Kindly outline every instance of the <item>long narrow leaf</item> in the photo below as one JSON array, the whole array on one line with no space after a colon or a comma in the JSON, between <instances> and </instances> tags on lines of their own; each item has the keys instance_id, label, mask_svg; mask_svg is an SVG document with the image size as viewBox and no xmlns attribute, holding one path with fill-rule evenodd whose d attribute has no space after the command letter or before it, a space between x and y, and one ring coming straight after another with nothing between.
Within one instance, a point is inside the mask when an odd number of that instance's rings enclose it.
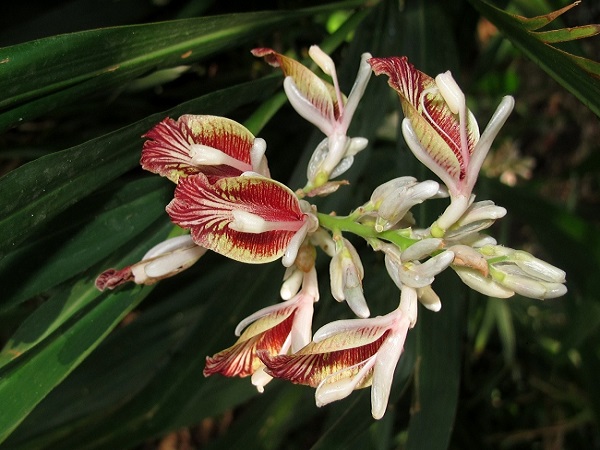
<instances>
[{"instance_id":1,"label":"long narrow leaf","mask_svg":"<svg viewBox=\"0 0 600 450\"><path fill-rule=\"evenodd\" d=\"M544 34L537 36L535 31L530 31L540 27L554 19L557 14L545 18L545 23L535 24L528 23L520 17L508 13L483 0L469 0L472 5L483 15L498 27L511 42L522 51L553 78L577 97L580 101L591 109L596 115L600 116L600 64L593 61L572 55L546 44L543 40ZM564 12L562 9L555 13Z\"/></svg>"}]
</instances>

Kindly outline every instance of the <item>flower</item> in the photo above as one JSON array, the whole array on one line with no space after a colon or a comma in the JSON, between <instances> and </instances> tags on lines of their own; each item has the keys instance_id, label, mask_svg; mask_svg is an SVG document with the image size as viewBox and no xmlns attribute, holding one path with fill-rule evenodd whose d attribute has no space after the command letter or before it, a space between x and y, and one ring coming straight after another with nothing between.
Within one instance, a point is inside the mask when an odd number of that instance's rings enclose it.
<instances>
[{"instance_id":1,"label":"flower","mask_svg":"<svg viewBox=\"0 0 600 450\"><path fill-rule=\"evenodd\" d=\"M513 109L514 99L509 96L504 97L481 137L476 120L466 106L465 96L456 83L449 71L439 75L434 79L414 68L405 57L392 57L390 58L371 58L369 61L376 75L385 74L389 77L388 83L399 95L405 117L402 124L403 135L410 149L420 161L434 172L448 187L452 203L432 227L432 233L437 237L441 237L445 232L464 212L471 202L471 193L477 179L479 171L495 137Z\"/></svg>"},{"instance_id":2,"label":"flower","mask_svg":"<svg viewBox=\"0 0 600 450\"><path fill-rule=\"evenodd\" d=\"M258 355L266 367L265 371L272 376L316 388L315 396L317 407L347 397L353 390L371 386L372 416L377 419L383 416L387 407L395 367L403 350L404 342L412 321L401 305L397 310L384 316L366 319L339 320L326 325L318 330L313 337L313 341L301 350L291 355L276 355L266 352L259 352Z\"/></svg>"},{"instance_id":3,"label":"flower","mask_svg":"<svg viewBox=\"0 0 600 450\"><path fill-rule=\"evenodd\" d=\"M251 315L238 324L235 333L239 338L235 344L211 357L207 357L203 376L208 376L218 373L230 377L236 376L243 377L253 375L252 382L261 393L265 385L272 378L262 370L263 364L256 354L259 352L271 355L284 354L289 350L296 352L310 342L311 328L314 302L319 300L316 271L313 267L309 272L304 274L303 286L299 293L291 299L278 304L264 308Z\"/></svg>"},{"instance_id":4,"label":"flower","mask_svg":"<svg viewBox=\"0 0 600 450\"><path fill-rule=\"evenodd\" d=\"M266 144L263 139L256 138L244 127L235 121L221 117L206 115L191 115L187 114L176 120L167 117L144 135L148 139L144 144L140 163L144 169L166 177L176 183L181 178L202 172L213 182L222 177L238 176L247 171L253 171L268 177L269 173L265 156Z\"/></svg>"},{"instance_id":5,"label":"flower","mask_svg":"<svg viewBox=\"0 0 600 450\"><path fill-rule=\"evenodd\" d=\"M316 149L309 163L307 174L309 183L305 189L308 192L321 187L330 179L340 175L352 165L354 155L365 148L368 142L365 138L347 138L348 128L371 75L371 70L367 60L372 56L367 53L363 54L357 77L351 92L347 98L341 93L334 62L317 46L310 46L309 55L325 73L332 78L333 85L323 80L302 64L269 48L257 48L252 50L253 55L264 58L269 64L281 68L285 76L284 89L290 102L299 114L322 131L327 137ZM330 193L327 187L325 192Z\"/></svg>"},{"instance_id":6,"label":"flower","mask_svg":"<svg viewBox=\"0 0 600 450\"><path fill-rule=\"evenodd\" d=\"M95 286L101 291L108 289L113 289L131 280L137 284L151 285L162 279L170 277L188 268L196 262L208 250L195 244L189 235L182 235L162 242L151 249L146 253L140 262L119 270L109 269L105 271L96 278Z\"/></svg>"},{"instance_id":7,"label":"flower","mask_svg":"<svg viewBox=\"0 0 600 450\"><path fill-rule=\"evenodd\" d=\"M173 222L181 227L190 229L192 238L195 243L235 260L248 263L266 263L285 256L287 265L291 265L295 260L295 256L307 233L314 225L309 213L302 211L300 202L292 191L284 185L274 180L254 175L222 178L211 184L206 175L201 173L179 180L175 193L175 198L168 204L166 209Z\"/></svg>"}]
</instances>

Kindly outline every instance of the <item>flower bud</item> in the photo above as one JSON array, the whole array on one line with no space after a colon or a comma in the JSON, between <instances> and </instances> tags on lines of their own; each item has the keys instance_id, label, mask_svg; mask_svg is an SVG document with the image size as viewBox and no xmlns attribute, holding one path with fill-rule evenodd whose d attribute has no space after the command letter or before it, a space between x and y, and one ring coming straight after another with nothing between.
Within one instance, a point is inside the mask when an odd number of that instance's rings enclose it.
<instances>
[{"instance_id":1,"label":"flower bud","mask_svg":"<svg viewBox=\"0 0 600 450\"><path fill-rule=\"evenodd\" d=\"M408 261L419 260L428 256L442 247L443 240L438 238L427 238L419 241L413 244L401 253L401 257L402 261Z\"/></svg>"},{"instance_id":2,"label":"flower bud","mask_svg":"<svg viewBox=\"0 0 600 450\"><path fill-rule=\"evenodd\" d=\"M376 231L381 232L391 228L404 218L407 213L413 206L421 203L425 200L438 194L439 190L439 183L430 180L419 183L412 177L400 177L387 182L375 189L371 197L370 203L376 211L377 216L375 226Z\"/></svg>"},{"instance_id":3,"label":"flower bud","mask_svg":"<svg viewBox=\"0 0 600 450\"><path fill-rule=\"evenodd\" d=\"M362 280L364 276L364 270L359 256L355 249L349 241L344 238L340 238L337 242L336 249L336 253L332 259L330 265L330 277L332 296L339 302L346 301L354 313L359 317L364 318L368 317L370 313L364 297L362 286Z\"/></svg>"},{"instance_id":4,"label":"flower bud","mask_svg":"<svg viewBox=\"0 0 600 450\"><path fill-rule=\"evenodd\" d=\"M514 295L515 292L506 287L500 285L490 277L483 276L479 271L465 267L453 266L453 269L464 283L471 288L476 291L487 296L498 298L508 298Z\"/></svg>"}]
</instances>

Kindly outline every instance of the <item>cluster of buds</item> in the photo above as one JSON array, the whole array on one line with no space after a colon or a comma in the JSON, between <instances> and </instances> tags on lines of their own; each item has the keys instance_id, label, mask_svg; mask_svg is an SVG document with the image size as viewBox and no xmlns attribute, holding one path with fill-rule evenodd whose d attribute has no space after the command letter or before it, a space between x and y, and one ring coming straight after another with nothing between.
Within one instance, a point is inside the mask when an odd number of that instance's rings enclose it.
<instances>
[{"instance_id":1,"label":"cluster of buds","mask_svg":"<svg viewBox=\"0 0 600 450\"><path fill-rule=\"evenodd\" d=\"M318 407L346 397L357 389L371 387L372 416L378 420L386 411L395 368L402 353L407 333L417 323L419 304L432 311L440 311L443 302L431 286L436 276L447 268L453 269L467 286L488 296L506 298L515 294L542 299L565 295L565 272L527 253L500 246L495 239L483 232L507 212L490 201L475 201L473 188L490 145L513 108L514 100L505 96L482 135L473 114L467 109L464 95L448 71L433 78L415 69L404 57L376 58L363 54L354 87L347 98L340 90L333 61L315 45L308 53L332 82L325 81L297 61L267 48L254 49L253 54L282 69L286 95L299 114L327 135L315 150L308 166L306 185L295 192L271 178L265 156L266 143L238 123L222 117L185 115L176 120L167 118L145 134L141 166L176 183L174 198L165 208L173 222L190 233L170 239L150 250L140 262L119 270L108 269L95 281L98 289L113 289L127 281L149 285L191 267L208 249L243 263L265 263L280 259L286 268L280 293L282 302L262 309L242 321L234 331L239 338L232 346L206 359L204 375L248 376L261 393L273 377L313 387ZM347 137L348 127L372 73L388 75L390 86L398 93L405 117L402 123L403 136L415 156L438 176L442 183L402 176L376 187L369 200L345 216L321 213L304 198L334 193L345 181L332 181L350 167L357 152L368 146L365 137ZM375 251L383 252L387 272L400 291L398 307L384 316L372 317L362 287L365 271L358 252L348 238L349 233L363 239ZM312 333L314 306L320 297L315 262L319 249L330 258L329 274L332 298L347 304L357 319L333 321ZM411 209L428 199L449 197L451 203L439 218L427 228L416 228Z\"/></svg>"}]
</instances>

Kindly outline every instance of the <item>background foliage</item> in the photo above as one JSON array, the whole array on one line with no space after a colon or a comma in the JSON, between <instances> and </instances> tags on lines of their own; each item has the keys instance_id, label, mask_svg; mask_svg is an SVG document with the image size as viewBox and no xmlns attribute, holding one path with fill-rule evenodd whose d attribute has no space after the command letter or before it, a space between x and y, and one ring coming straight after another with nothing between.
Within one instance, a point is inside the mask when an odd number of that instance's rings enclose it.
<instances>
[{"instance_id":1,"label":"background foliage","mask_svg":"<svg viewBox=\"0 0 600 450\"><path fill-rule=\"evenodd\" d=\"M227 448L301 449L362 448L463 448L599 448L600 388L596 380L600 369L599 239L600 91L598 38L570 41L597 33L597 27L582 27L600 14L597 4L589 0L550 23L549 13L565 5L549 0L501 2L424 0L319 2L285 0L264 2L192 0L103 2L96 0L15 3L0 19L0 300L0 449ZM406 55L420 69L433 75L449 68L468 94L471 109L483 124L503 94L514 94L518 104L487 163L487 178L478 183L478 194L508 208L510 214L495 231L507 245L520 246L568 271L568 296L552 301L484 299L462 287L452 275L435 281L444 305L440 313L421 312L417 328L411 332L396 377L387 416L376 423L370 416L368 393L360 392L322 409L315 408L311 389L274 382L259 396L246 381L202 377L204 357L232 344L234 325L246 315L277 300L282 266L244 266L210 254L183 274L152 287L127 286L111 293L97 293L92 282L103 269L132 263L174 231L163 209L174 189L168 181L139 170L140 136L162 118L187 113L228 115L266 138L272 175L294 188L301 186L306 160L321 137L295 115L281 94L281 76L248 53L255 46L269 46L303 59L312 43L318 43L339 62L342 87L348 93L362 51L378 56ZM399 104L383 79L373 78L349 134L368 137L371 143L349 172L350 186L319 203L320 210L344 212L366 200L375 186L397 175L431 176L411 157L397 131ZM375 315L389 311L399 296L377 256L364 251L367 299ZM323 271L322 299L318 305L315 327L349 312L331 299ZM424 224L440 212L430 207L417 211Z\"/></svg>"}]
</instances>

